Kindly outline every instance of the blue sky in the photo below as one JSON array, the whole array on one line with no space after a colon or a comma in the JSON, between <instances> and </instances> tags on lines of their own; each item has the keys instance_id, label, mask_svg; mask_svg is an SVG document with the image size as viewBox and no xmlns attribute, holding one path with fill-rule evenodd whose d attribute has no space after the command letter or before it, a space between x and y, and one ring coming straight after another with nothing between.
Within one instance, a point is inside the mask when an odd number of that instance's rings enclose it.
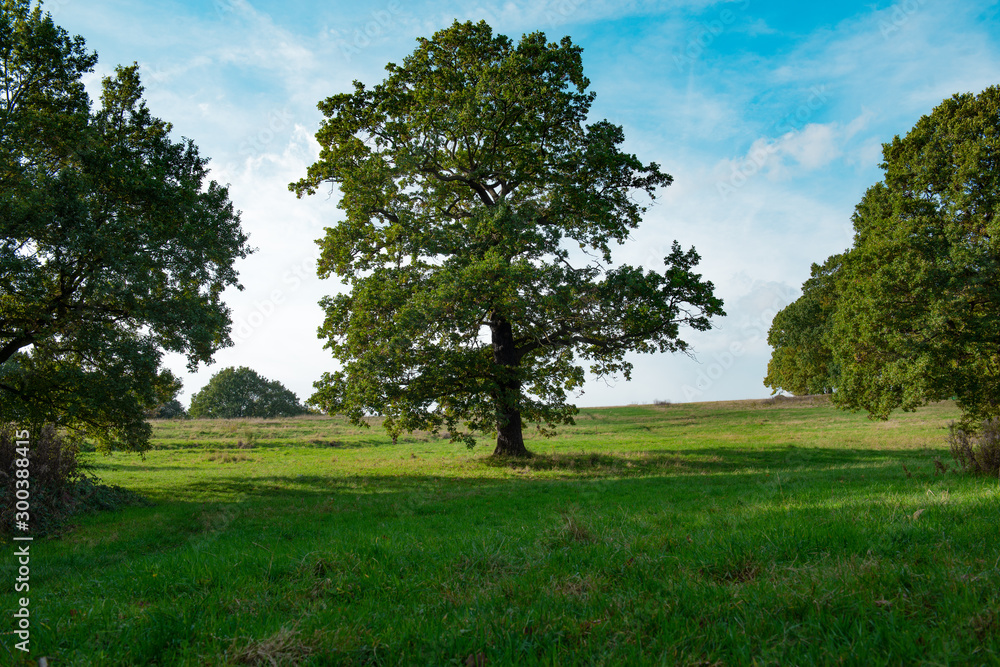
<instances>
[{"instance_id":1,"label":"blue sky","mask_svg":"<svg viewBox=\"0 0 1000 667\"><path fill-rule=\"evenodd\" d=\"M174 125L175 134L192 138L210 161L214 179L227 184L257 253L239 265L245 290L226 295L233 312L235 345L216 354L216 363L189 375L179 357L167 362L185 381L184 402L223 366L247 365L307 398L317 377L335 363L314 333L323 316L316 302L340 284L314 277L315 239L340 218L335 195L296 200L286 184L301 177L317 155L318 100L347 89L355 78L371 85L382 79L386 62L398 62L415 48L415 40L459 20L487 20L496 31L513 37L540 29L554 40L569 34L583 49L584 69L597 96L591 116L624 126L627 150L656 163L676 178L616 256L617 261L659 269L674 239L701 252L703 274L714 282L728 312L713 331L689 335L697 356L637 355L632 380L589 381L579 406L764 397L771 392L761 384L769 354L765 333L775 312L795 298L810 266L851 245L850 215L866 188L878 181L881 144L903 133L944 98L1000 84L1000 3L977 0L955 3L937 1L800 3L757 0L665 2L604 2L599 0L487 3L466 2L214 0L135 3L122 0L52 0L43 5L67 31L83 36L101 60L88 84L93 92L115 65L139 62L151 111Z\"/></svg>"}]
</instances>

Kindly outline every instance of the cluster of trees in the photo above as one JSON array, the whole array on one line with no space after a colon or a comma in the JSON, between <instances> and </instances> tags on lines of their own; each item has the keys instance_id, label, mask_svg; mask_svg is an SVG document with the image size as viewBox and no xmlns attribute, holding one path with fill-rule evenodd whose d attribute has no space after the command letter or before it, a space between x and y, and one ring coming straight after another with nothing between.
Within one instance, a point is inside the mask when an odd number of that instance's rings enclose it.
<instances>
[{"instance_id":1,"label":"cluster of trees","mask_svg":"<svg viewBox=\"0 0 1000 667\"><path fill-rule=\"evenodd\" d=\"M148 419L220 418L265 418L290 417L308 413L295 394L276 381L269 380L247 367L228 367L215 374L203 388L192 396L190 410L185 409L176 396L145 413Z\"/></svg>"},{"instance_id":2,"label":"cluster of trees","mask_svg":"<svg viewBox=\"0 0 1000 667\"><path fill-rule=\"evenodd\" d=\"M164 351L184 353L192 369L230 343L230 314L220 297L225 288L238 285L234 262L251 252L226 188L207 178L206 162L191 140L172 141L170 124L152 116L145 104L137 66L121 67L103 81L99 106L93 107L81 80L98 62L80 37L71 37L28 0L13 0L0 6L0 421L70 428L107 448L143 451L149 440L148 417L169 418L186 414L176 397L181 382L160 364ZM292 392L243 368L223 370L192 400L191 416L286 416L306 411Z\"/></svg>"},{"instance_id":3,"label":"cluster of trees","mask_svg":"<svg viewBox=\"0 0 1000 667\"><path fill-rule=\"evenodd\" d=\"M515 43L481 23L456 23L420 43L382 82L321 101L320 157L290 189L304 197L324 185L340 188L343 217L321 240L320 276L339 276L350 292L325 298L321 334L342 368L322 376L310 404L325 411L345 413L360 424L368 414L382 414L389 432L443 429L472 445L475 433L497 433L495 454L524 456L523 423L537 423L543 432L572 421L576 410L567 396L583 384L586 364L596 375L631 374L626 352L687 351L680 329L707 330L724 309L711 284L694 271L700 256L674 243L662 273L613 264L611 248L629 235L670 175L622 150L623 129L604 120L587 123L592 100L579 49L568 37L555 44L535 32ZM220 299L224 289L238 285L234 262L251 252L225 187L207 179L206 163L191 140L173 141L169 124L152 116L144 104L137 66L120 67L104 81L99 105L92 105L81 82L97 61L80 37L70 37L28 0L9 0L0 9L0 422L50 423L79 430L107 447L142 450L148 441L147 414L176 413L179 381L160 365L164 351L183 353L192 369L231 343L229 311ZM777 391L833 393L836 403L881 417L940 398L957 397L968 422L997 414L1000 397L1000 244L1000 88L948 99L904 136L884 146L885 179L869 190L854 213L855 246L814 267L800 298L777 315L768 338L774 349L765 383ZM191 416L238 417L302 414L305 410L293 393L245 368L227 368L192 398Z\"/></svg>"},{"instance_id":4,"label":"cluster of trees","mask_svg":"<svg viewBox=\"0 0 1000 667\"><path fill-rule=\"evenodd\" d=\"M150 419L184 419L190 416L180 400L173 398L147 412L146 417Z\"/></svg>"},{"instance_id":5,"label":"cluster of trees","mask_svg":"<svg viewBox=\"0 0 1000 667\"><path fill-rule=\"evenodd\" d=\"M472 432L498 432L496 453L524 455L522 422L571 423L575 409L566 396L584 382L578 355L598 374L630 373L626 351L685 351L680 326L703 330L723 310L711 284L692 271L700 257L675 245L661 274L623 265L609 270L612 243L621 243L646 211L634 198L670 184L672 177L622 151L623 130L605 121L585 124L592 100L577 47L567 38L550 44L540 32L527 35L516 45L482 23L456 23L422 43L382 84L329 98L320 105L327 118L317 136L323 148L320 159L292 189L302 196L327 182L340 186L345 217L322 241L321 275L339 275L352 286L350 294L327 298L322 333L344 369L324 376L311 402L324 410L345 412L360 423L365 414L382 413L389 431L445 428L472 443ZM238 285L233 262L251 252L225 188L206 180L205 162L191 141L172 142L169 125L147 111L136 66L120 68L105 82L100 106L93 110L80 79L97 62L79 37L71 38L28 0L13 0L2 5L0 132L0 211L3 234L0 267L0 420L54 423L83 431L109 447L142 450L148 439L147 412L176 411L177 379L159 364L165 350L185 353L192 368L229 343L230 313L219 298L226 287ZM226 369L193 398L191 416L244 416L302 412L295 395L245 369Z\"/></svg>"},{"instance_id":6,"label":"cluster of trees","mask_svg":"<svg viewBox=\"0 0 1000 667\"><path fill-rule=\"evenodd\" d=\"M954 95L922 118L906 136L884 144L884 180L869 188L853 215L855 236L852 248L814 267L800 298L775 316L768 340L774 349L765 383L772 388L797 393L833 392L833 401L844 408L865 410L874 418L886 419L894 409L911 410L930 401L955 398L963 412L962 427L973 431L982 421L1000 413L1000 235L1000 87L992 87L979 94Z\"/></svg>"}]
</instances>

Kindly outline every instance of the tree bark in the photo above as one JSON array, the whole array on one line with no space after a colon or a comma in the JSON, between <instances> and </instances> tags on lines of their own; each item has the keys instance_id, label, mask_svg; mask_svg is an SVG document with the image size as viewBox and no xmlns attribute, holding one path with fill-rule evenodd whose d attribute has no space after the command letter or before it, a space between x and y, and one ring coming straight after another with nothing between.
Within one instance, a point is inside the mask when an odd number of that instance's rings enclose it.
<instances>
[{"instance_id":1,"label":"tree bark","mask_svg":"<svg viewBox=\"0 0 1000 667\"><path fill-rule=\"evenodd\" d=\"M500 315L495 314L491 315L491 329L494 361L498 368L498 389L494 394L497 416L497 441L493 456L527 457L531 455L524 445L520 410L521 384L517 371L520 361L516 352L510 323Z\"/></svg>"}]
</instances>

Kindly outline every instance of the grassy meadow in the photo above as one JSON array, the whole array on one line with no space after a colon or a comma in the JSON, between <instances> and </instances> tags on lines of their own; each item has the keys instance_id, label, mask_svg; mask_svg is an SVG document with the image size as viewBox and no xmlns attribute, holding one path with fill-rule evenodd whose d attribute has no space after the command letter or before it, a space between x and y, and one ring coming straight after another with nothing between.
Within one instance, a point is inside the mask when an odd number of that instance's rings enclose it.
<instances>
[{"instance_id":1,"label":"grassy meadow","mask_svg":"<svg viewBox=\"0 0 1000 667\"><path fill-rule=\"evenodd\" d=\"M278 420L154 422L155 448L143 457L87 455L100 479L141 492L153 505L78 518L64 535L33 542L31 575L32 663L4 636L0 664L32 664L45 655L53 665L863 665L1000 665L1000 483L954 473L945 441L947 422L959 415L952 404L939 404L880 423L834 409L820 398L586 409L554 438L530 437L533 458L523 461L492 461L488 441L473 451L426 433L402 437L394 445L380 428L356 429L341 419L314 416ZM1 606L14 610L16 563L10 555L0 560Z\"/></svg>"}]
</instances>

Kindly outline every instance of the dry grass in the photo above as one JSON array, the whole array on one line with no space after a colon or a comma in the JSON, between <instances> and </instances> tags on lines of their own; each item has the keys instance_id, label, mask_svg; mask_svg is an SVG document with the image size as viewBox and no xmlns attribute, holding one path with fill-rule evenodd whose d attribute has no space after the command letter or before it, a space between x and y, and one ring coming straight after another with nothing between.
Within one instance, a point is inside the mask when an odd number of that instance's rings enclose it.
<instances>
[{"instance_id":1,"label":"dry grass","mask_svg":"<svg viewBox=\"0 0 1000 667\"><path fill-rule=\"evenodd\" d=\"M205 461L215 461L221 463L253 462L255 459L244 454L233 454L221 452L219 453L210 453L203 457Z\"/></svg>"},{"instance_id":2,"label":"dry grass","mask_svg":"<svg viewBox=\"0 0 1000 667\"><path fill-rule=\"evenodd\" d=\"M948 440L953 458L965 471L977 475L1000 476L1000 419L995 418L983 422L980 429L977 433L968 433L958 428L954 422L949 425L949 435Z\"/></svg>"},{"instance_id":3,"label":"dry grass","mask_svg":"<svg viewBox=\"0 0 1000 667\"><path fill-rule=\"evenodd\" d=\"M233 661L238 664L277 667L284 665L295 665L300 663L312 653L312 648L301 642L299 638L300 633L294 629L283 627L276 632L263 640L251 641L241 648L234 648Z\"/></svg>"}]
</instances>

